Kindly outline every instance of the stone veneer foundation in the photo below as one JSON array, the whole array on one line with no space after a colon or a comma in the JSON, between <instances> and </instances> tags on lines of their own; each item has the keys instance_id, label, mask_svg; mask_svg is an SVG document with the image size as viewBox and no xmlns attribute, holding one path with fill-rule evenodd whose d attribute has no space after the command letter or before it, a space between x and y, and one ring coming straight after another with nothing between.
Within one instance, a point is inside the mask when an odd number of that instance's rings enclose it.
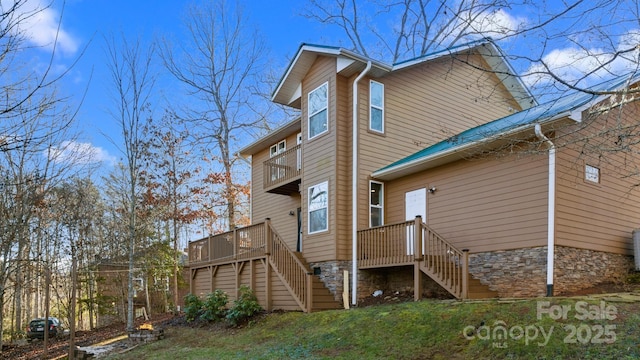
<instances>
[{"instance_id":1,"label":"stone veneer foundation","mask_svg":"<svg viewBox=\"0 0 640 360\"><path fill-rule=\"evenodd\" d=\"M497 291L500 297L539 297L546 296L547 246L542 247L469 254L469 270L472 277L478 279L492 290ZM600 283L621 282L634 267L633 256L623 255L568 247L556 246L554 264L554 295L559 295L591 287ZM394 292L413 292L413 266L401 266L358 271L358 299L372 295L377 290L381 290L385 293ZM310 263L310 266L329 290L333 293L336 300L341 301L343 289L343 271L348 270L351 278L351 261L331 261L327 262ZM423 297L447 297L449 293L427 276L423 274Z\"/></svg>"},{"instance_id":2,"label":"stone veneer foundation","mask_svg":"<svg viewBox=\"0 0 640 360\"><path fill-rule=\"evenodd\" d=\"M327 262L310 263L309 265L312 270L321 280L334 296L335 300L342 302L343 284L343 273L346 269L351 274L352 261L329 261Z\"/></svg>"},{"instance_id":3,"label":"stone veneer foundation","mask_svg":"<svg viewBox=\"0 0 640 360\"><path fill-rule=\"evenodd\" d=\"M471 276L479 280L493 290L498 292L500 297L531 297L546 296L547 246L542 247L469 254L469 267ZM621 282L634 266L632 256L566 247L556 246L554 261L554 295L572 292L591 287L599 283L616 282Z\"/></svg>"}]
</instances>

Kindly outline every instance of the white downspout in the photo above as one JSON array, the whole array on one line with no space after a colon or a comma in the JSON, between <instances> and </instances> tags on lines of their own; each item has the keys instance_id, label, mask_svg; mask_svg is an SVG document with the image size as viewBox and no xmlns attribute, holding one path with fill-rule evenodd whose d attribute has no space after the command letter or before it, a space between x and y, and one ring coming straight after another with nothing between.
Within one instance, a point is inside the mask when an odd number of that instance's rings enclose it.
<instances>
[{"instance_id":1,"label":"white downspout","mask_svg":"<svg viewBox=\"0 0 640 360\"><path fill-rule=\"evenodd\" d=\"M556 150L554 143L542 133L540 124L535 124L535 133L538 138L548 144L549 148L548 179L548 216L547 265L547 297L553 296L554 263L555 237L555 164L556 160L555 155Z\"/></svg>"},{"instance_id":2,"label":"white downspout","mask_svg":"<svg viewBox=\"0 0 640 360\"><path fill-rule=\"evenodd\" d=\"M357 77L353 83L352 98L352 190L352 275L352 297L351 301L353 305L357 305L357 289L358 279L357 275L358 271L357 258L357 204L358 166L358 82L370 71L372 64L369 60L365 68Z\"/></svg>"}]
</instances>

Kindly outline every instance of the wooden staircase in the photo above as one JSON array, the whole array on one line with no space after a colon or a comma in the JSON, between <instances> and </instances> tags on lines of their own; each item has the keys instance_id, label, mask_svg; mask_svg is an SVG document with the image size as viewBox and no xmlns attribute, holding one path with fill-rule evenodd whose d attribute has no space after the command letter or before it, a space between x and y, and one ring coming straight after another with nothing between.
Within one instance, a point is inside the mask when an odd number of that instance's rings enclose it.
<instances>
[{"instance_id":1,"label":"wooden staircase","mask_svg":"<svg viewBox=\"0 0 640 360\"><path fill-rule=\"evenodd\" d=\"M311 312L326 310L341 309L342 307L340 303L336 301L334 296L324 284L317 275L313 275L307 262L301 252L292 252L308 270L311 277L312 285L312 301Z\"/></svg>"},{"instance_id":2,"label":"wooden staircase","mask_svg":"<svg viewBox=\"0 0 640 360\"><path fill-rule=\"evenodd\" d=\"M480 280L470 277L469 276L468 289L468 299L477 299L498 298L498 292L491 290L488 286L481 283Z\"/></svg>"},{"instance_id":3,"label":"wooden staircase","mask_svg":"<svg viewBox=\"0 0 640 360\"><path fill-rule=\"evenodd\" d=\"M284 241L283 241L267 219L266 223L266 253L268 257L270 265L275 269L278 276L280 278L303 311L308 312L341 308L340 304L317 276L312 274L310 267L304 258L301 253L291 251Z\"/></svg>"}]
</instances>

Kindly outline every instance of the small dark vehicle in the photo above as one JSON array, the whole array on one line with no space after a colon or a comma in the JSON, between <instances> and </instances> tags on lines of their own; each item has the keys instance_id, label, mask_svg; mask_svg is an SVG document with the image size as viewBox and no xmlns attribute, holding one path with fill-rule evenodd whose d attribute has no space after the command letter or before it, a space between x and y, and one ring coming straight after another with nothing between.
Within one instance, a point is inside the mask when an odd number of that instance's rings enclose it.
<instances>
[{"instance_id":1,"label":"small dark vehicle","mask_svg":"<svg viewBox=\"0 0 640 360\"><path fill-rule=\"evenodd\" d=\"M27 328L27 340L30 341L33 339L44 339L45 329L45 318L38 318L30 321L30 322ZM61 336L63 335L64 330L60 321L60 320L54 317L49 317L48 323L49 329L49 337L51 338Z\"/></svg>"}]
</instances>

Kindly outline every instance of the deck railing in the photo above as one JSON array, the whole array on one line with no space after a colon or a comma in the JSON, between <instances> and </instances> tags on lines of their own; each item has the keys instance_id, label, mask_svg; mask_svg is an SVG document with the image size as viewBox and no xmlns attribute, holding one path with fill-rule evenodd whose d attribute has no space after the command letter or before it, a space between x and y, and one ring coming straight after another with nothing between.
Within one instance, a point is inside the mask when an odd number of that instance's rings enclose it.
<instances>
[{"instance_id":1,"label":"deck railing","mask_svg":"<svg viewBox=\"0 0 640 360\"><path fill-rule=\"evenodd\" d=\"M264 170L264 177L263 182L265 190L266 189L279 184L290 182L300 176L302 167L301 160L302 158L301 153L302 149L300 144L281 153L263 162Z\"/></svg>"},{"instance_id":2,"label":"deck railing","mask_svg":"<svg viewBox=\"0 0 640 360\"><path fill-rule=\"evenodd\" d=\"M419 216L414 220L362 230L358 232L358 265L360 269L417 264L420 268L424 272L455 296L459 298L466 298L468 285L468 253L457 249L422 222Z\"/></svg>"},{"instance_id":3,"label":"deck railing","mask_svg":"<svg viewBox=\"0 0 640 360\"><path fill-rule=\"evenodd\" d=\"M309 312L312 305L312 276L307 267L290 249L271 225L270 219L268 219L261 223L215 235L189 243L189 264L193 266L205 264L212 265L225 263L265 256L269 262L302 309Z\"/></svg>"},{"instance_id":4,"label":"deck railing","mask_svg":"<svg viewBox=\"0 0 640 360\"><path fill-rule=\"evenodd\" d=\"M189 262L191 265L205 262L211 264L228 262L240 259L247 259L265 255L265 223L257 224L210 236L200 240L190 242L188 248Z\"/></svg>"}]
</instances>

